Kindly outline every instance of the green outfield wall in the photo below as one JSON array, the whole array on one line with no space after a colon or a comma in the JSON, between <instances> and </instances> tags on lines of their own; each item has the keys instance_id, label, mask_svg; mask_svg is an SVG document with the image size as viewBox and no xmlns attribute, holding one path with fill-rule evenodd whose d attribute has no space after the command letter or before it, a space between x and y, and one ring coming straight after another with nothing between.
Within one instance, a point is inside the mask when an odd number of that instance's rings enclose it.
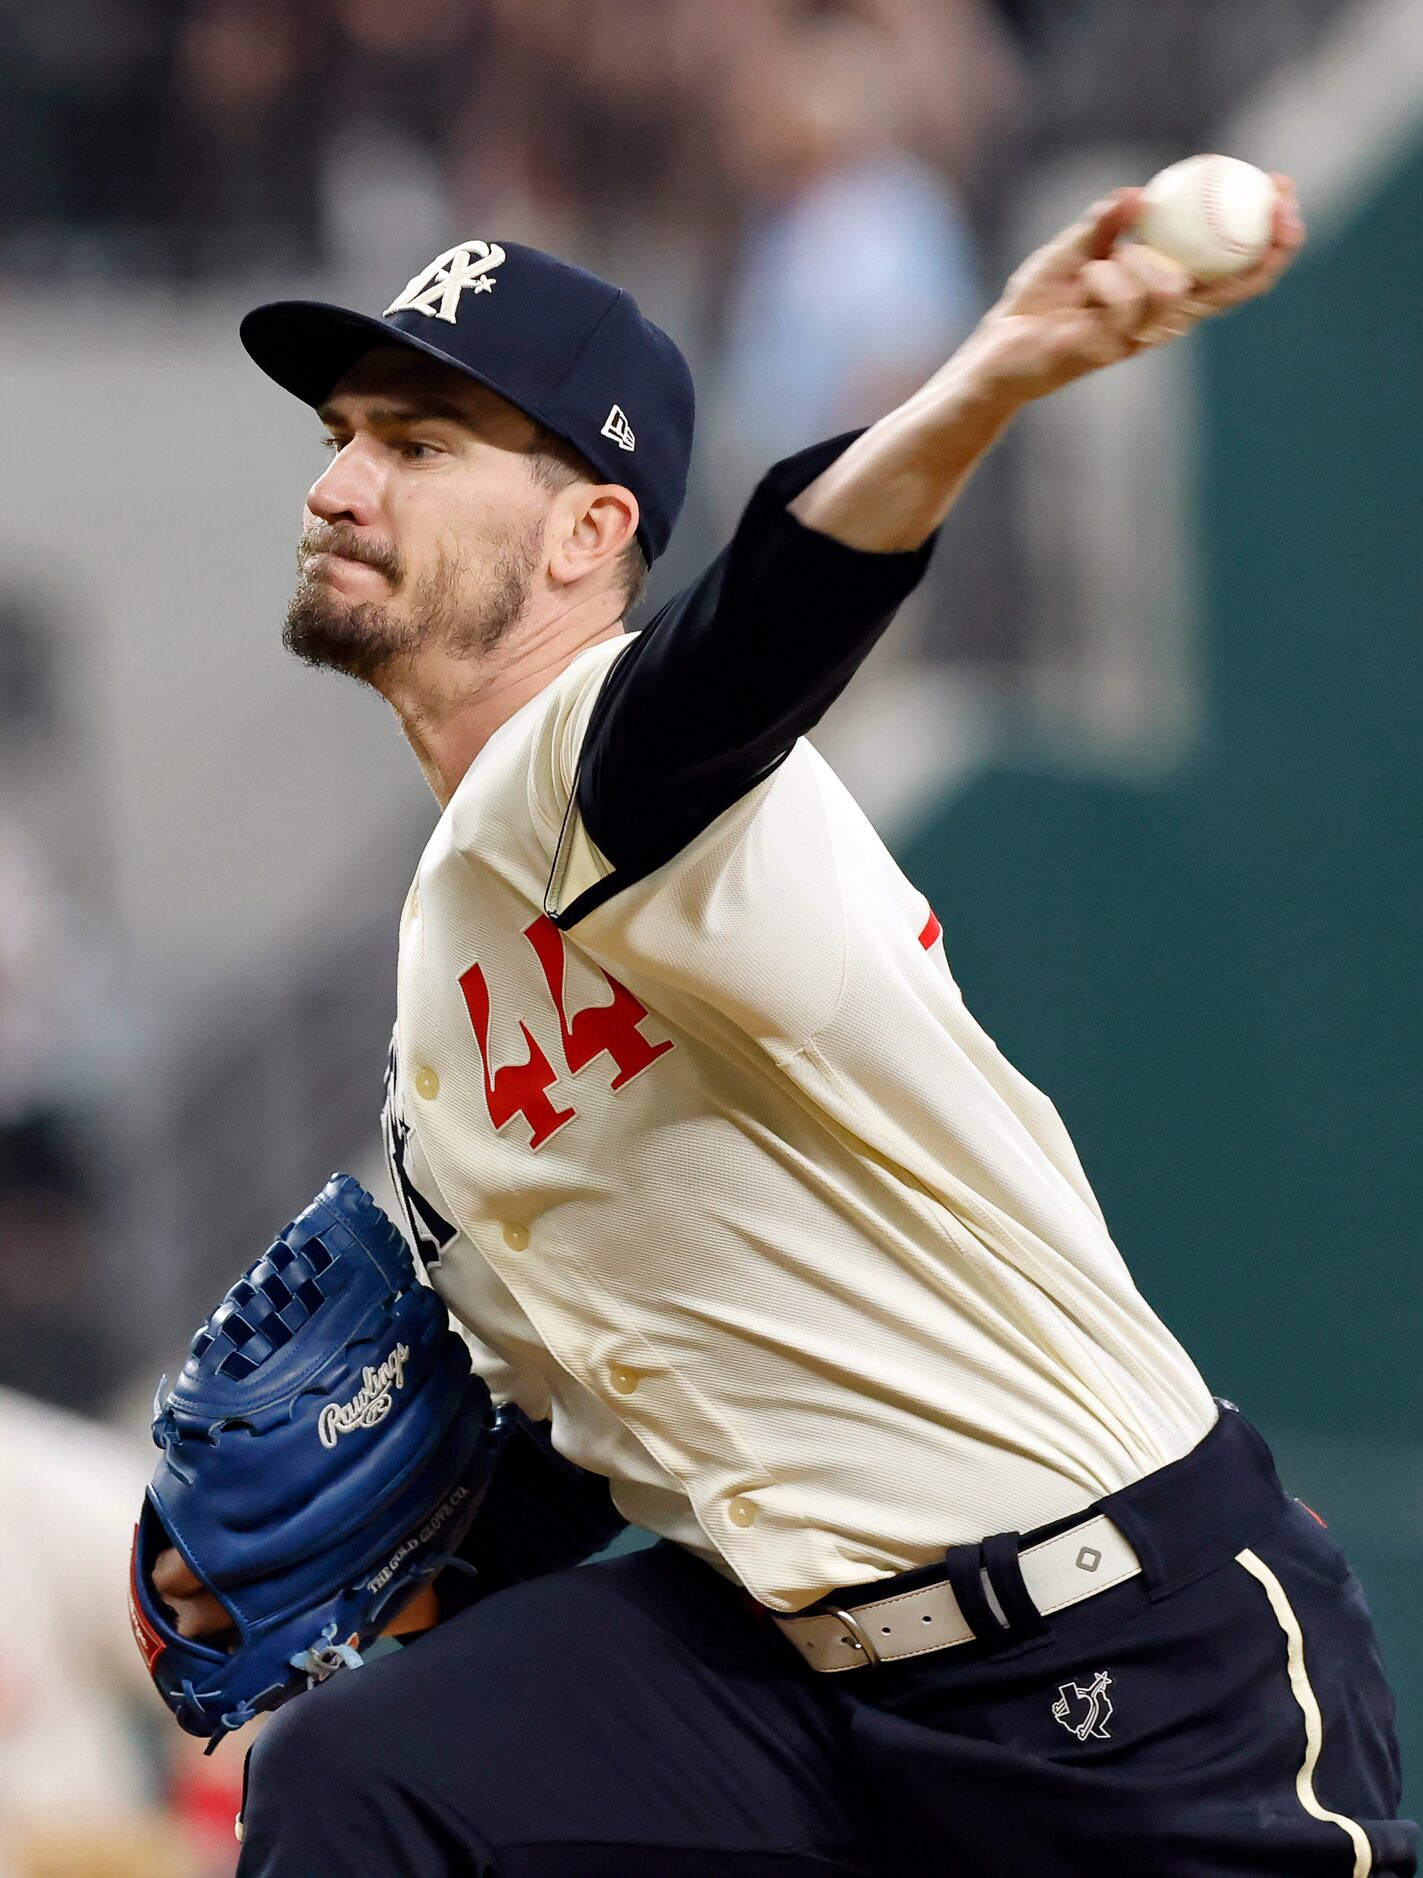
<instances>
[{"instance_id":1,"label":"green outfield wall","mask_svg":"<svg viewBox=\"0 0 1423 1878\"><path fill-rule=\"evenodd\" d=\"M1203 737L1179 771L1146 786L1010 766L984 774L920 827L904 858L935 904L968 1003L1011 1058L1056 1100L1141 1286L1197 1357L1216 1392L1233 1398L1277 1440L1289 1486L1330 1518L1368 1586L1399 1692L1413 1805L1423 1804L1423 1257L1423 991L1423 838L1423 148L1380 185L1348 224L1317 243L1273 300L1205 331L1198 340L1201 446L1193 519L1199 572Z\"/></svg>"}]
</instances>

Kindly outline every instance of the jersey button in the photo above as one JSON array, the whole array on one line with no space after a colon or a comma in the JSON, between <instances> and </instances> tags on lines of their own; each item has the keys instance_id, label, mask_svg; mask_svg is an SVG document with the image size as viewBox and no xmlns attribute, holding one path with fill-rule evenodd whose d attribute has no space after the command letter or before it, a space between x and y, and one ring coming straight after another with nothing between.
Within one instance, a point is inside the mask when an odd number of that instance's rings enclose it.
<instances>
[{"instance_id":1,"label":"jersey button","mask_svg":"<svg viewBox=\"0 0 1423 1878\"><path fill-rule=\"evenodd\" d=\"M426 1065L417 1070L415 1078L415 1088L418 1095L427 1100L434 1100L439 1094L440 1084L438 1076L434 1070Z\"/></svg>"},{"instance_id":2,"label":"jersey button","mask_svg":"<svg viewBox=\"0 0 1423 1878\"><path fill-rule=\"evenodd\" d=\"M529 1226L521 1222L510 1221L503 1224L502 1235L505 1244L510 1250L518 1252L527 1248L530 1238Z\"/></svg>"},{"instance_id":3,"label":"jersey button","mask_svg":"<svg viewBox=\"0 0 1423 1878\"><path fill-rule=\"evenodd\" d=\"M639 1372L624 1366L613 1366L610 1370L610 1378L613 1389L622 1395L630 1395L637 1389L640 1379Z\"/></svg>"},{"instance_id":4,"label":"jersey button","mask_svg":"<svg viewBox=\"0 0 1423 1878\"><path fill-rule=\"evenodd\" d=\"M418 918L420 913L420 898L418 885L412 887L408 901L408 911L411 918Z\"/></svg>"},{"instance_id":5,"label":"jersey button","mask_svg":"<svg viewBox=\"0 0 1423 1878\"><path fill-rule=\"evenodd\" d=\"M739 1528L745 1529L751 1527L756 1521L758 1510L754 1502L743 1496L738 1496L729 1502L727 1511L730 1521Z\"/></svg>"}]
</instances>

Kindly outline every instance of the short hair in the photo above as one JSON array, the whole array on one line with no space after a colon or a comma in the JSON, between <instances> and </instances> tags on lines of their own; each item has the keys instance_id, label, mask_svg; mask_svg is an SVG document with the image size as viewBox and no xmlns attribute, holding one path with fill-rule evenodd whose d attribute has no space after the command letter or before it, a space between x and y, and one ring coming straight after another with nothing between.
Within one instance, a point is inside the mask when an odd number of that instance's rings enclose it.
<instances>
[{"instance_id":1,"label":"short hair","mask_svg":"<svg viewBox=\"0 0 1423 1878\"><path fill-rule=\"evenodd\" d=\"M529 457L530 475L542 486L557 492L578 479L600 484L607 480L572 443L541 424L536 424L536 435ZM615 573L623 594L625 613L630 613L642 599L649 573L649 566L641 544L635 537L622 551L615 566Z\"/></svg>"}]
</instances>

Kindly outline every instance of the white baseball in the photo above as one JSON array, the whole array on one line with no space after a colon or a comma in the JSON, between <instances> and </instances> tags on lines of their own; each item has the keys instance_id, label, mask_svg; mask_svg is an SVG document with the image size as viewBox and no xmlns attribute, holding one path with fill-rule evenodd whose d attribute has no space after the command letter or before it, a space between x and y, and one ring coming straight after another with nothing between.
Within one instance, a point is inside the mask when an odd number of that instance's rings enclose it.
<instances>
[{"instance_id":1,"label":"white baseball","mask_svg":"<svg viewBox=\"0 0 1423 1878\"><path fill-rule=\"evenodd\" d=\"M1201 281L1215 280L1242 271L1258 261L1270 246L1277 187L1267 173L1241 160L1216 153L1191 156L1160 171L1144 188L1142 215L1131 237L1171 258Z\"/></svg>"}]
</instances>

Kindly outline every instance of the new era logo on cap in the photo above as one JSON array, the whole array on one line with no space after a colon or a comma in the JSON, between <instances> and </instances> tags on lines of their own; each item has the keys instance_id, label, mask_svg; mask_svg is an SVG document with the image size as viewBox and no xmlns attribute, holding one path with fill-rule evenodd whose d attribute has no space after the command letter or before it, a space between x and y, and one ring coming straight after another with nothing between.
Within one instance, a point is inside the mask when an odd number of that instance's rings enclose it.
<instances>
[{"instance_id":1,"label":"new era logo on cap","mask_svg":"<svg viewBox=\"0 0 1423 1878\"><path fill-rule=\"evenodd\" d=\"M616 443L621 449L630 452L634 451L636 446L636 438L625 414L619 405L615 403L611 408L601 428L601 434Z\"/></svg>"},{"instance_id":2,"label":"new era logo on cap","mask_svg":"<svg viewBox=\"0 0 1423 1878\"><path fill-rule=\"evenodd\" d=\"M473 240L455 246L438 256L426 269L412 277L401 294L384 311L387 318L401 310L411 310L455 324L462 295L468 290L478 294L492 292L495 284L492 272L506 260L505 250L499 245Z\"/></svg>"}]
</instances>

